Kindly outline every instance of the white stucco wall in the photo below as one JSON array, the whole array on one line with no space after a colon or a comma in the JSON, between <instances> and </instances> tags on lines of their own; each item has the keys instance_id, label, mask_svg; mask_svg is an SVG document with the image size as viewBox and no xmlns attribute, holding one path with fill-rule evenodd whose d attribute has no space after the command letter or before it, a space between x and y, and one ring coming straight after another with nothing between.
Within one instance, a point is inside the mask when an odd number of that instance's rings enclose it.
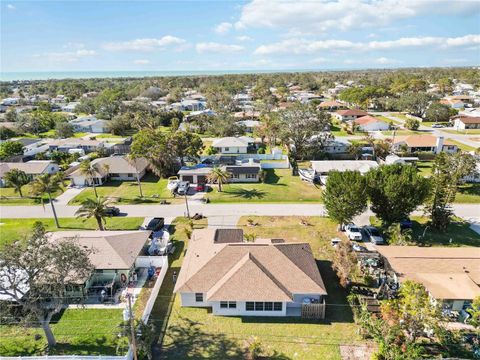
<instances>
[{"instance_id":1,"label":"white stucco wall","mask_svg":"<svg viewBox=\"0 0 480 360\"><path fill-rule=\"evenodd\" d=\"M247 152L247 146L243 147L217 147L216 150L223 154L246 154Z\"/></svg>"},{"instance_id":2,"label":"white stucco wall","mask_svg":"<svg viewBox=\"0 0 480 360\"><path fill-rule=\"evenodd\" d=\"M246 311L246 302L237 302L237 307L233 309L231 308L221 308L219 300L218 302L211 302L212 309L213 315L230 316L267 316L271 317L286 316L286 303L282 301L282 311Z\"/></svg>"}]
</instances>

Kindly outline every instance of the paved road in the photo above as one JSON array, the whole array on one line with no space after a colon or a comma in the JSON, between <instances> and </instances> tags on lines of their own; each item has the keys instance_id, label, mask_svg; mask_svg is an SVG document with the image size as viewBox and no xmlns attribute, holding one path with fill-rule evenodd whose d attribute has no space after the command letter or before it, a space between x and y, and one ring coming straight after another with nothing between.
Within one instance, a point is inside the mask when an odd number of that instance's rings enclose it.
<instances>
[{"instance_id":1,"label":"paved road","mask_svg":"<svg viewBox=\"0 0 480 360\"><path fill-rule=\"evenodd\" d=\"M323 204L302 204L298 203L292 204L287 203L281 204L265 204L249 203L227 204L200 204L197 202L189 202L190 214L201 213L206 217L219 217L219 226L223 223L222 217L237 217L247 215L272 216L323 216L326 214ZM136 217L149 217L158 216L167 218L168 217L185 216L185 205L120 205L119 207L123 216ZM52 217L50 205L46 204L44 208L41 206L0 206L0 218L47 218ZM456 215L472 222L480 222L480 208L479 204L454 204L453 207ZM74 217L78 206L69 206L57 204L56 209L59 217ZM371 214L367 212L362 216L367 216Z\"/></svg>"}]
</instances>

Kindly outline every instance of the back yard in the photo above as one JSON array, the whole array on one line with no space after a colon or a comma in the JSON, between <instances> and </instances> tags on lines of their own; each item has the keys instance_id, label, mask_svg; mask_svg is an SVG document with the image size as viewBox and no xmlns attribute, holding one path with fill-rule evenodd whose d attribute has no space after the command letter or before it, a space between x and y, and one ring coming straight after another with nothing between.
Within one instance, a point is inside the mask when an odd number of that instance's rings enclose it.
<instances>
[{"instance_id":1,"label":"back yard","mask_svg":"<svg viewBox=\"0 0 480 360\"><path fill-rule=\"evenodd\" d=\"M150 173L142 177L141 184L144 197L140 198L139 188L136 181L110 181L103 185L96 188L99 196L110 198L112 203L119 204L146 204L151 203L155 204L165 200L169 202L178 202L182 200L176 200L171 193L166 187L167 183L167 179L161 179ZM86 188L70 202L69 205L75 205L80 203L87 198L95 198L93 188Z\"/></svg>"},{"instance_id":2,"label":"back yard","mask_svg":"<svg viewBox=\"0 0 480 360\"><path fill-rule=\"evenodd\" d=\"M357 335L357 326L353 323L352 314L345 297L345 293L339 284L330 262L333 249L329 243L330 237L337 236L336 225L326 218L312 217L303 219L299 217L242 217L238 223L246 233L253 233L259 237L269 237L284 238L288 241L308 241L311 245L329 294L327 301L327 319L319 322L288 318L230 317L218 317L210 315L206 309L192 308L181 308L179 297L175 298L171 306L171 312L162 346L161 358L166 359L204 358L221 359L245 359L246 350L252 341L258 341L269 359L340 359L339 344L358 344L362 341ZM247 226L247 219L251 219L257 226ZM175 265L180 266L181 257ZM308 224L302 224L302 220L306 220Z\"/></svg>"},{"instance_id":3,"label":"back yard","mask_svg":"<svg viewBox=\"0 0 480 360\"><path fill-rule=\"evenodd\" d=\"M291 169L266 169L266 178L264 183L238 184L230 184L222 186L222 192L218 192L216 184L207 195L211 203L255 202L273 203L288 202L321 202L322 192L320 187L303 181L297 176L291 176Z\"/></svg>"}]
</instances>

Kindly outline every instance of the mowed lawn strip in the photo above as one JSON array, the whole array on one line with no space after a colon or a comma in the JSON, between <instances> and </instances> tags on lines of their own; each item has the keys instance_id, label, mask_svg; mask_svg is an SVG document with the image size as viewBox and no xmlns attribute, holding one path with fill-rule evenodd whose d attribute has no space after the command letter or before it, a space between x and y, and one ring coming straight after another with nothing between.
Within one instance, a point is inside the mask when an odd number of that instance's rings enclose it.
<instances>
[{"instance_id":1,"label":"mowed lawn strip","mask_svg":"<svg viewBox=\"0 0 480 360\"><path fill-rule=\"evenodd\" d=\"M455 202L458 203L470 203L479 204L480 207L480 184L468 183L470 184L466 184L460 185L458 186L458 190L455 198Z\"/></svg>"},{"instance_id":2,"label":"mowed lawn strip","mask_svg":"<svg viewBox=\"0 0 480 360\"><path fill-rule=\"evenodd\" d=\"M185 358L244 359L247 346L254 340L259 341L265 352L274 358L323 359L341 359L339 348L339 344L356 344L362 342L357 333L357 326L353 323L352 314L345 297L345 293L341 287L332 269L330 260L333 252L330 242L330 237L343 236L337 232L335 224L327 218L313 217L242 217L238 224L247 233L252 233L259 237L283 238L287 241L305 241L310 243L329 294L327 301L327 319L323 321L310 321L294 318L240 317L224 317L211 315L207 309L195 308L181 308L179 296L175 298L161 352L161 359L176 359ZM247 226L247 219L251 219L258 226ZM306 221L307 225L302 225L302 220Z\"/></svg>"},{"instance_id":3,"label":"mowed lawn strip","mask_svg":"<svg viewBox=\"0 0 480 360\"><path fill-rule=\"evenodd\" d=\"M205 196L213 203L257 202L262 203L302 202L322 202L322 191L320 186L315 185L302 181L299 176L293 176L290 169L266 169L266 178L264 183L247 183L227 184L222 187L222 192L219 193L217 185L212 185L212 190Z\"/></svg>"},{"instance_id":4,"label":"mowed lawn strip","mask_svg":"<svg viewBox=\"0 0 480 360\"><path fill-rule=\"evenodd\" d=\"M68 309L55 316L51 323L51 327L57 341L57 346L47 354L52 355L116 355L116 350L122 317L122 309ZM45 355L47 350L47 342L41 327L31 326L27 327L17 324L8 326L4 320L0 326L0 356L18 356ZM36 336L40 337L37 341Z\"/></svg>"},{"instance_id":5,"label":"mowed lawn strip","mask_svg":"<svg viewBox=\"0 0 480 360\"><path fill-rule=\"evenodd\" d=\"M49 202L47 194L42 197L35 197L31 195L31 186L28 184L22 187L22 193L23 197L20 197L19 192L15 193L14 188L6 187L0 189L0 205L41 205L43 197L43 203L46 204ZM60 190L51 195L54 198L58 196L64 192Z\"/></svg>"},{"instance_id":6,"label":"mowed lawn strip","mask_svg":"<svg viewBox=\"0 0 480 360\"><path fill-rule=\"evenodd\" d=\"M0 221L0 246L9 242L23 239L31 233L32 227L35 222L38 221L42 222L47 231L67 231L80 229L81 230L97 230L97 224L95 219L87 219L85 222L83 219L71 218L59 218L59 221L61 228L57 229L53 218L37 219L6 219L2 218ZM113 217L106 219L106 229L111 230L138 230L145 218L135 217Z\"/></svg>"},{"instance_id":7,"label":"mowed lawn strip","mask_svg":"<svg viewBox=\"0 0 480 360\"><path fill-rule=\"evenodd\" d=\"M136 181L108 181L105 185L97 186L96 189L99 196L110 198L112 204L157 204L163 200L166 200L171 203L174 202L180 202L183 200L174 198L170 190L167 189L167 179L160 179L156 176L152 174L146 174L141 180L142 190L144 197L140 199L140 192L138 184ZM93 188L89 187L84 189L82 192L69 202L69 205L78 205L87 198L95 198L94 192Z\"/></svg>"}]
</instances>

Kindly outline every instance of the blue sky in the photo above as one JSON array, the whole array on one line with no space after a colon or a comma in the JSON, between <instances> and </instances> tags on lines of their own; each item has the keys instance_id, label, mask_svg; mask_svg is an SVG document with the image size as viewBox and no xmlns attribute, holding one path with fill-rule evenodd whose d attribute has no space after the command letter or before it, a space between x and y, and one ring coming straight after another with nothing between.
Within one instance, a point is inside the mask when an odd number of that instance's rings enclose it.
<instances>
[{"instance_id":1,"label":"blue sky","mask_svg":"<svg viewBox=\"0 0 480 360\"><path fill-rule=\"evenodd\" d=\"M205 1L1 1L1 70L5 72L20 71L83 71L182 70L319 69L337 69L422 66L463 66L480 64L480 1L408 0L321 0L304 2L300 0Z\"/></svg>"}]
</instances>

